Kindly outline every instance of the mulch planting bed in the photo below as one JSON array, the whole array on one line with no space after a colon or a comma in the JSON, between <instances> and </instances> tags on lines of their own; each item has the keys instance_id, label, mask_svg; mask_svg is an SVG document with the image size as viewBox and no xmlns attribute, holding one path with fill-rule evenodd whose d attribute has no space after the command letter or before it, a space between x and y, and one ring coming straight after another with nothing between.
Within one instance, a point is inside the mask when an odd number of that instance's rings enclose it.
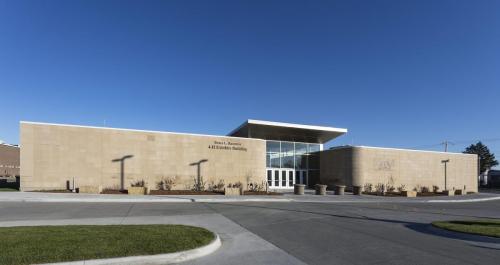
<instances>
[{"instance_id":1,"label":"mulch planting bed","mask_svg":"<svg viewBox=\"0 0 500 265\"><path fill-rule=\"evenodd\" d=\"M273 192L257 191L245 191L244 190L243 195L271 195L275 196L284 195L281 193Z\"/></svg>"},{"instance_id":2,"label":"mulch planting bed","mask_svg":"<svg viewBox=\"0 0 500 265\"><path fill-rule=\"evenodd\" d=\"M401 193L397 192L387 192L383 194L382 193L374 192L363 192L363 194L368 195L382 196L389 197L400 197L402 196ZM444 196L444 194L440 193L427 192L423 193L417 193L417 197L421 197L438 196Z\"/></svg>"},{"instance_id":3,"label":"mulch planting bed","mask_svg":"<svg viewBox=\"0 0 500 265\"><path fill-rule=\"evenodd\" d=\"M150 193L150 195L224 195L224 192L220 192L202 191L182 190L173 190L169 191L165 190L151 190Z\"/></svg>"},{"instance_id":4,"label":"mulch planting bed","mask_svg":"<svg viewBox=\"0 0 500 265\"><path fill-rule=\"evenodd\" d=\"M424 193L417 193L417 196L420 197L435 196L446 196L442 193L436 193L430 192L426 192Z\"/></svg>"},{"instance_id":5,"label":"mulch planting bed","mask_svg":"<svg viewBox=\"0 0 500 265\"><path fill-rule=\"evenodd\" d=\"M364 192L362 194L366 195L383 196L390 197L394 197L403 196L398 192L387 192L384 194L385 193L373 192Z\"/></svg>"},{"instance_id":6,"label":"mulch planting bed","mask_svg":"<svg viewBox=\"0 0 500 265\"><path fill-rule=\"evenodd\" d=\"M35 191L32 192L35 192L50 193L74 193L70 190L39 190Z\"/></svg>"},{"instance_id":7,"label":"mulch planting bed","mask_svg":"<svg viewBox=\"0 0 500 265\"><path fill-rule=\"evenodd\" d=\"M128 194L128 191L126 190L121 191L119 190L104 190L100 193L103 194Z\"/></svg>"}]
</instances>

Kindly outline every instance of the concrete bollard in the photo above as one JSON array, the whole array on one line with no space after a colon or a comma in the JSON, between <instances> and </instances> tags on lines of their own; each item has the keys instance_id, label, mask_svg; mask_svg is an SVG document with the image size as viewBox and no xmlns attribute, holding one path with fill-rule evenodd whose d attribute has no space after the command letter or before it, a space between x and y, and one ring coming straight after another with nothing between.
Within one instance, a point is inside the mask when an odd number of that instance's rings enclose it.
<instances>
[{"instance_id":1,"label":"concrete bollard","mask_svg":"<svg viewBox=\"0 0 500 265\"><path fill-rule=\"evenodd\" d=\"M303 184L295 184L294 187L294 194L297 195L304 195L305 185Z\"/></svg>"},{"instance_id":2,"label":"concrete bollard","mask_svg":"<svg viewBox=\"0 0 500 265\"><path fill-rule=\"evenodd\" d=\"M327 185L317 184L315 186L316 191L316 195L326 195L326 191Z\"/></svg>"},{"instance_id":3,"label":"concrete bollard","mask_svg":"<svg viewBox=\"0 0 500 265\"><path fill-rule=\"evenodd\" d=\"M345 187L347 186L341 185L336 185L334 189L334 194L337 195L344 195Z\"/></svg>"},{"instance_id":4,"label":"concrete bollard","mask_svg":"<svg viewBox=\"0 0 500 265\"><path fill-rule=\"evenodd\" d=\"M361 195L362 193L362 187L360 186L353 186L353 195Z\"/></svg>"}]
</instances>

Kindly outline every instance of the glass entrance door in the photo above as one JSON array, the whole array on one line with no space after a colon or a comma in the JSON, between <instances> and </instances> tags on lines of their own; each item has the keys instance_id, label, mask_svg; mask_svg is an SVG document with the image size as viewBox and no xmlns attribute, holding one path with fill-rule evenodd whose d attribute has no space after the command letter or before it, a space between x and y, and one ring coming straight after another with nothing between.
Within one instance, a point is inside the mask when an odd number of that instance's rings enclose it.
<instances>
[{"instance_id":1,"label":"glass entrance door","mask_svg":"<svg viewBox=\"0 0 500 265\"><path fill-rule=\"evenodd\" d=\"M292 188L295 183L295 178L294 173L296 172L292 169L267 169L267 180L269 188Z\"/></svg>"}]
</instances>

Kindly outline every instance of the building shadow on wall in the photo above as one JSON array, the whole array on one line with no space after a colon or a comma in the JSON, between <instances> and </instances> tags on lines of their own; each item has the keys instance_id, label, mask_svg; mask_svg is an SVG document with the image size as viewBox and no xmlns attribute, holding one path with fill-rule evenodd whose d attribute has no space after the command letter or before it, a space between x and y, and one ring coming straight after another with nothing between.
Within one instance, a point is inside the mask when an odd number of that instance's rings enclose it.
<instances>
[{"instance_id":1,"label":"building shadow on wall","mask_svg":"<svg viewBox=\"0 0 500 265\"><path fill-rule=\"evenodd\" d=\"M132 155L126 155L120 158L114 159L113 158L112 162L119 162L120 164L120 191L123 191L124 189L125 174L124 169L125 160L128 159L135 157Z\"/></svg>"},{"instance_id":2,"label":"building shadow on wall","mask_svg":"<svg viewBox=\"0 0 500 265\"><path fill-rule=\"evenodd\" d=\"M197 168L197 175L195 180L194 187L197 190L201 190L202 186L204 186L204 181L202 180L201 173L201 164L209 161L207 160L209 159L201 159L201 160L188 164L191 166L196 166Z\"/></svg>"}]
</instances>

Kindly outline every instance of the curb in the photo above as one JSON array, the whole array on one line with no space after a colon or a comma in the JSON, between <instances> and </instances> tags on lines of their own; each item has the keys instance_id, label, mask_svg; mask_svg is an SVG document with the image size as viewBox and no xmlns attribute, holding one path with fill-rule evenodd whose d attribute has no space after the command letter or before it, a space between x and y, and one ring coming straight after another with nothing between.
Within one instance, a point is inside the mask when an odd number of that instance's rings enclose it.
<instances>
[{"instance_id":1,"label":"curb","mask_svg":"<svg viewBox=\"0 0 500 265\"><path fill-rule=\"evenodd\" d=\"M500 196L496 197L485 198L471 199L467 199L449 200L430 200L424 202L435 203L451 203L470 202L478 202L487 201L500 200Z\"/></svg>"},{"instance_id":2,"label":"curb","mask_svg":"<svg viewBox=\"0 0 500 265\"><path fill-rule=\"evenodd\" d=\"M102 199L80 198L66 198L62 199L56 198L26 198L22 199L14 199L0 200L6 202L58 202L77 203L81 202L104 203L108 202L111 203L153 203L157 202L170 203L180 203L203 202L216 202L220 203L225 202L290 202L294 200L290 199L257 199L259 198L251 199L221 199L199 198L201 199L191 198L182 199L180 198L158 199Z\"/></svg>"},{"instance_id":3,"label":"curb","mask_svg":"<svg viewBox=\"0 0 500 265\"><path fill-rule=\"evenodd\" d=\"M24 198L26 199L17 200L13 199L9 200L9 199L3 201L11 201L34 202L112 202L110 203L119 202L129 203L140 202L194 202L194 199L187 198L185 199L178 198L162 199L136 199L130 198L132 199L103 199L81 198Z\"/></svg>"},{"instance_id":4,"label":"curb","mask_svg":"<svg viewBox=\"0 0 500 265\"><path fill-rule=\"evenodd\" d=\"M382 200L340 200L335 201L331 200L325 200L321 201L309 200L291 199L292 202L311 203L331 203L329 204L338 203L459 203L478 202L500 200L500 196L495 197L482 198L470 199L457 199L449 200L445 199L437 200L418 200L413 199L405 200L392 199Z\"/></svg>"},{"instance_id":5,"label":"curb","mask_svg":"<svg viewBox=\"0 0 500 265\"><path fill-rule=\"evenodd\" d=\"M254 198L252 199L193 199L193 202L216 202L220 203L227 202L290 202L294 200L290 199L273 199L275 198L267 199L262 199Z\"/></svg>"},{"instance_id":6,"label":"curb","mask_svg":"<svg viewBox=\"0 0 500 265\"><path fill-rule=\"evenodd\" d=\"M39 264L40 265L107 265L130 264L169 264L182 262L202 257L211 254L221 247L222 244L219 236L214 232L215 238L212 242L205 246L194 249L174 253L153 255L141 256L134 256L117 258L101 259L66 262L53 263Z\"/></svg>"}]
</instances>

